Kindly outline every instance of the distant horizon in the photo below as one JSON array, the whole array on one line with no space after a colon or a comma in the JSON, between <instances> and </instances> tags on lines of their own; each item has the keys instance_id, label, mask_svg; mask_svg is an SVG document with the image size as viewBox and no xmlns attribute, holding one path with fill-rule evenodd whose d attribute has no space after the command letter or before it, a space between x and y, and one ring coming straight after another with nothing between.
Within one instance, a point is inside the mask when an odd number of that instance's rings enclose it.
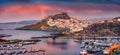
<instances>
[{"instance_id":1,"label":"distant horizon","mask_svg":"<svg viewBox=\"0 0 120 55\"><path fill-rule=\"evenodd\" d=\"M0 22L1 23L7 23L18 22L29 21L42 21L40 20L23 20L19 21L12 21L4 22Z\"/></svg>"},{"instance_id":2,"label":"distant horizon","mask_svg":"<svg viewBox=\"0 0 120 55\"><path fill-rule=\"evenodd\" d=\"M83 20L81 21L90 22L95 22L99 21L112 19L113 18L106 18L102 19L95 19L91 20L93 19L89 20ZM38 19L34 20L26 20L14 21L2 22L0 22L1 23L8 23L17 22L30 21L42 21L40 20L36 20ZM115 18L115 17L114 16L114 18ZM80 19L79 18L79 20L80 20Z\"/></svg>"}]
</instances>

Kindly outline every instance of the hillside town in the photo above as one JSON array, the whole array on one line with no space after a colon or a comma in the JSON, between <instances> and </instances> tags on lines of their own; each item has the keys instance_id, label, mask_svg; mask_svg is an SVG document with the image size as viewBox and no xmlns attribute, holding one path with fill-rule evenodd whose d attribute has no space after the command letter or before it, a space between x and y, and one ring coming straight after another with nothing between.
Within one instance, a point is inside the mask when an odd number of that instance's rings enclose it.
<instances>
[{"instance_id":1,"label":"hillside town","mask_svg":"<svg viewBox=\"0 0 120 55\"><path fill-rule=\"evenodd\" d=\"M51 26L56 26L62 28L69 28L70 30L70 32L76 32L82 30L83 30L83 28L88 26L89 24L87 22L83 22L79 20L75 19L77 18L64 19L59 18L55 20L54 20L50 17L48 21L47 22L48 25Z\"/></svg>"}]
</instances>

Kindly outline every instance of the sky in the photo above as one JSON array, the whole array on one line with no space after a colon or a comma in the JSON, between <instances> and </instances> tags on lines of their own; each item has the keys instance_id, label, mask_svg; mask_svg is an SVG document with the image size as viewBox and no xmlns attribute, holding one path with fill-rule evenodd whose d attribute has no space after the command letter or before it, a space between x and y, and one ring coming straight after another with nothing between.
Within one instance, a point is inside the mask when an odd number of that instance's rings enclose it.
<instances>
[{"instance_id":1,"label":"sky","mask_svg":"<svg viewBox=\"0 0 120 55\"><path fill-rule=\"evenodd\" d=\"M26 20L40 20L49 15L58 14L56 13L66 12L68 13L70 17L72 17L76 18L80 20L90 20L88 21L95 20L99 20L110 19L116 17L120 17L120 0L0 0L0 23L7 22L16 22Z\"/></svg>"}]
</instances>

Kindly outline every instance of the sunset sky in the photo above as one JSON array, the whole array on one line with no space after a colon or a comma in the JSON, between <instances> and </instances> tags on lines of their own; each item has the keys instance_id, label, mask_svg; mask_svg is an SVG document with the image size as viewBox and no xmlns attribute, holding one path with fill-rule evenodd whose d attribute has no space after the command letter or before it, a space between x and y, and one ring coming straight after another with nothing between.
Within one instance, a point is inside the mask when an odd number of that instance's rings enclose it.
<instances>
[{"instance_id":1,"label":"sunset sky","mask_svg":"<svg viewBox=\"0 0 120 55\"><path fill-rule=\"evenodd\" d=\"M120 0L0 0L0 20L1 24L3 22L16 22L26 20L39 20L44 19L45 16L58 13L62 12L66 12L72 17L79 18L77 19L84 20L90 20L103 19L107 19L116 17L120 17Z\"/></svg>"}]
</instances>

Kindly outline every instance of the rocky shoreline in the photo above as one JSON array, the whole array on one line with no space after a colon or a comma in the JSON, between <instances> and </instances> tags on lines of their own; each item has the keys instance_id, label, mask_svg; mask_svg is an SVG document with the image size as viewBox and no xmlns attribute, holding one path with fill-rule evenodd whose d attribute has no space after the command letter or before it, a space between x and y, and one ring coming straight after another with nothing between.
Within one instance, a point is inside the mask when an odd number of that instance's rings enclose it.
<instances>
[{"instance_id":1,"label":"rocky shoreline","mask_svg":"<svg viewBox=\"0 0 120 55\"><path fill-rule=\"evenodd\" d=\"M13 35L1 34L0 33L0 38L7 37L11 37Z\"/></svg>"}]
</instances>

